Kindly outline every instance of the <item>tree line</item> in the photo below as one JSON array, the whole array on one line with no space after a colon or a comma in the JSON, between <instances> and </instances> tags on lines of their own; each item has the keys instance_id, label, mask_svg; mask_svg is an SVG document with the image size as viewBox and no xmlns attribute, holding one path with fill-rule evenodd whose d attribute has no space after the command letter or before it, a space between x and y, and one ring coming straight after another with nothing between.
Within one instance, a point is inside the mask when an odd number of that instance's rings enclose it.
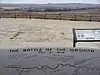
<instances>
[{"instance_id":1,"label":"tree line","mask_svg":"<svg viewBox=\"0 0 100 75\"><path fill-rule=\"evenodd\" d=\"M85 11L91 9L99 9L100 11L100 8L81 8L75 7L77 8L23 8L17 9L19 8L11 9L5 9L5 11L21 11L34 12L63 12L66 11L64 12L71 11L79 11L84 10Z\"/></svg>"}]
</instances>

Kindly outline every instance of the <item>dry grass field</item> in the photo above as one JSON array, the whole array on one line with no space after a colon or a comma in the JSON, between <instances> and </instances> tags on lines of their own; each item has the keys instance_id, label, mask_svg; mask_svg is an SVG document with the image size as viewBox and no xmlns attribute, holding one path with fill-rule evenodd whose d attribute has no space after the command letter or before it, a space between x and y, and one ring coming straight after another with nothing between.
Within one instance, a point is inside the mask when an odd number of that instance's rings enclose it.
<instances>
[{"instance_id":1,"label":"dry grass field","mask_svg":"<svg viewBox=\"0 0 100 75\"><path fill-rule=\"evenodd\" d=\"M0 48L14 48L18 47L16 48L25 47L70 47L74 46L71 44L73 44L72 37L72 28L100 28L100 22L92 22L78 21L74 21L58 20L51 20L35 19L24 19L18 18L20 19L7 18L3 18L1 19L0 20ZM100 48L100 43L77 43L77 47L94 48Z\"/></svg>"}]
</instances>

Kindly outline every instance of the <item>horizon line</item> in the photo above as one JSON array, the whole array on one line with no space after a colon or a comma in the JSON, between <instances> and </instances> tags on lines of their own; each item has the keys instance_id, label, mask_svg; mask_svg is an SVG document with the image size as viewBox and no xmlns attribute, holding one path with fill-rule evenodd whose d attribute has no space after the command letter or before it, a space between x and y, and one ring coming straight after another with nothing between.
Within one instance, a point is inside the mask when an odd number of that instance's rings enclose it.
<instances>
[{"instance_id":1,"label":"horizon line","mask_svg":"<svg viewBox=\"0 0 100 75\"><path fill-rule=\"evenodd\" d=\"M68 2L70 3L58 3L54 2L56 3L52 3L48 2L50 3L0 3L1 4L100 4L100 3L77 3L79 2L75 3L74 2L72 3Z\"/></svg>"}]
</instances>

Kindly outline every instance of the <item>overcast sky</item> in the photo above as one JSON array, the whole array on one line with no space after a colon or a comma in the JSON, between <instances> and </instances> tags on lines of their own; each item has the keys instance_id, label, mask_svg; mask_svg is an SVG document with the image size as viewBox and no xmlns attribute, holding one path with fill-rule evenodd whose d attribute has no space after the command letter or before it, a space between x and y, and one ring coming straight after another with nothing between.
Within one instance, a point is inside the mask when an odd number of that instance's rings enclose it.
<instances>
[{"instance_id":1,"label":"overcast sky","mask_svg":"<svg viewBox=\"0 0 100 75\"><path fill-rule=\"evenodd\" d=\"M100 0L0 0L0 3L27 3L40 4L53 3L89 3L96 4L100 4Z\"/></svg>"}]
</instances>

